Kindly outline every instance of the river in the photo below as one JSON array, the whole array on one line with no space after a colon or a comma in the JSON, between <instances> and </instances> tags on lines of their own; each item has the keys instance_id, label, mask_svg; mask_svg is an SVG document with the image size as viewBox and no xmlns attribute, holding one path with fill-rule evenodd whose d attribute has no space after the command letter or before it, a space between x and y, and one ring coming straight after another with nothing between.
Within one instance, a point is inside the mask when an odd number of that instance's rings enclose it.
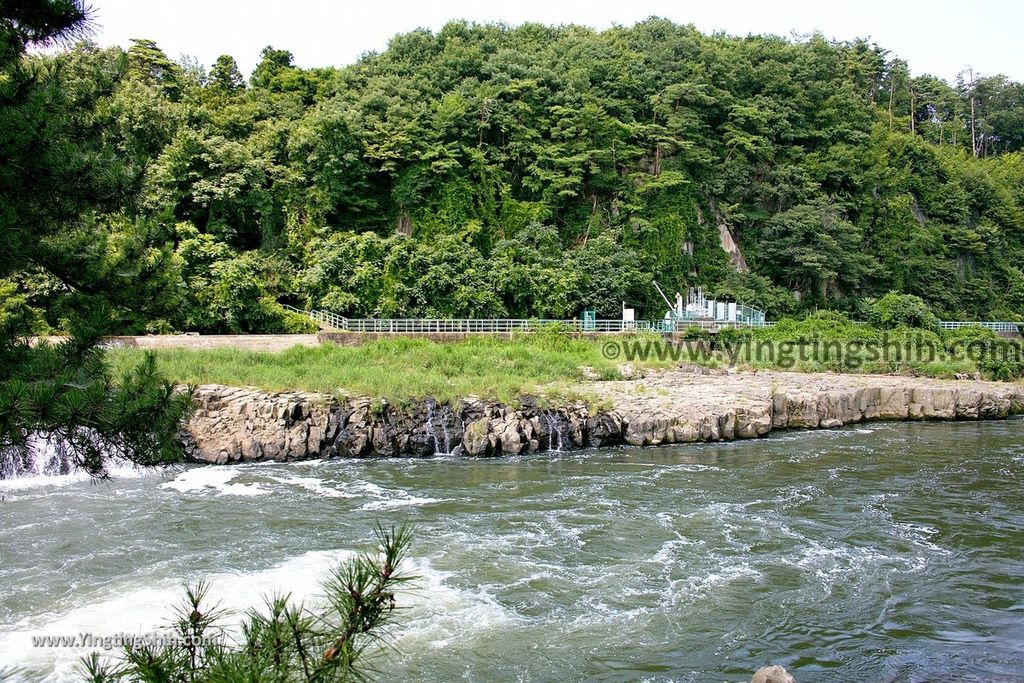
<instances>
[{"instance_id":1,"label":"river","mask_svg":"<svg viewBox=\"0 0 1024 683\"><path fill-rule=\"evenodd\" d=\"M397 652L380 656L381 680L465 681L748 681L754 669L771 662L785 665L801 681L1024 680L1024 419L974 423L882 423L822 432L786 432L757 441L552 453L491 460L456 459L335 461L182 468L167 472L115 470L113 482L95 483L76 475L0 480L0 669L17 664L47 680L68 680L82 649L31 647L30 634L148 632L164 623L181 594L181 582L207 578L227 607L256 605L260 595L284 591L315 601L320 578L354 550L367 549L374 521L412 523L416 531L410 568L421 576L394 635Z\"/></svg>"}]
</instances>

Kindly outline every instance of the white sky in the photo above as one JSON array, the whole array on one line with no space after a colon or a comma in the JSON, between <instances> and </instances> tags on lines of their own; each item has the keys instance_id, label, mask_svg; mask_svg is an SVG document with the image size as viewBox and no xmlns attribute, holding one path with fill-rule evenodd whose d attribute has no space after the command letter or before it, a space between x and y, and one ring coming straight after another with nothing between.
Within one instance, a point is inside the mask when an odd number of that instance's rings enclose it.
<instances>
[{"instance_id":1,"label":"white sky","mask_svg":"<svg viewBox=\"0 0 1024 683\"><path fill-rule=\"evenodd\" d=\"M523 0L363 1L350 3L326 0L89 0L96 11L97 25L94 39L102 45L128 45L131 38L153 38L172 59L189 54L208 66L221 54L232 54L247 75L256 64L260 50L268 44L293 52L297 64L306 67L348 64L364 52L385 50L389 37L422 26L436 31L450 19L520 23L530 20L548 24L577 23L600 29L616 24L629 25L655 14L705 31L723 30L733 35L809 33L816 30L836 39L869 38L909 62L913 74L931 73L951 81L967 65L986 75L1002 73L1017 81L1024 80L1024 45L1020 42L1024 25L1024 3L1020 0L911 0L846 0L838 3L827 0L589 0Z\"/></svg>"}]
</instances>

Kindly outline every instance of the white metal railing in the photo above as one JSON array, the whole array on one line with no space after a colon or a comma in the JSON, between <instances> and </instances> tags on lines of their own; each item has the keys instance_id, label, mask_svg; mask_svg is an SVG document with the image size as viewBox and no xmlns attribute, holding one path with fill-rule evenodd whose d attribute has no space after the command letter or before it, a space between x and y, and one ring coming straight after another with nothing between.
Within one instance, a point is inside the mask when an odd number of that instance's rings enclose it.
<instances>
[{"instance_id":1,"label":"white metal railing","mask_svg":"<svg viewBox=\"0 0 1024 683\"><path fill-rule=\"evenodd\" d=\"M348 329L348 319L344 317L328 311L314 310L304 310L285 304L281 305L285 309L308 317L316 323L321 328L340 331L344 331Z\"/></svg>"},{"instance_id":2,"label":"white metal railing","mask_svg":"<svg viewBox=\"0 0 1024 683\"><path fill-rule=\"evenodd\" d=\"M403 318L361 319L347 318L329 311L300 309L283 303L285 309L308 317L324 329L339 331L385 333L496 333L531 332L554 327L573 332L618 333L642 331L671 332L695 328L710 331L732 328L753 328L774 326L776 322L760 320L723 321L710 319L640 320L636 321L564 319L493 319ZM976 326L999 332L1017 332L1024 327L1024 322L998 321L938 321L940 329L953 330Z\"/></svg>"},{"instance_id":3,"label":"white metal railing","mask_svg":"<svg viewBox=\"0 0 1024 683\"><path fill-rule=\"evenodd\" d=\"M654 329L650 321L597 320L593 321L541 319L474 319L415 318L411 319L347 319L345 330L353 332L397 333L492 333L535 332L540 330L553 328L573 332L606 332L645 331Z\"/></svg>"},{"instance_id":4,"label":"white metal railing","mask_svg":"<svg viewBox=\"0 0 1024 683\"><path fill-rule=\"evenodd\" d=\"M348 329L348 319L331 312L315 310L310 312L310 317L321 326L343 331Z\"/></svg>"},{"instance_id":5,"label":"white metal railing","mask_svg":"<svg viewBox=\"0 0 1024 683\"><path fill-rule=\"evenodd\" d=\"M939 321L939 325L941 329L954 330L969 327L980 327L998 332L1018 332L1021 327L1024 326L1024 322L994 321Z\"/></svg>"},{"instance_id":6,"label":"white metal railing","mask_svg":"<svg viewBox=\"0 0 1024 683\"><path fill-rule=\"evenodd\" d=\"M349 332L406 334L413 333L495 333L532 332L554 328L576 333L622 333L643 331L670 332L691 328L696 328L711 331L727 328L767 327L775 323L760 321L717 321L709 319L644 320L632 321L615 320L549 319L505 319L395 318L369 319L347 318L328 311L316 310L304 310L282 303L285 309L308 317L323 329Z\"/></svg>"}]
</instances>

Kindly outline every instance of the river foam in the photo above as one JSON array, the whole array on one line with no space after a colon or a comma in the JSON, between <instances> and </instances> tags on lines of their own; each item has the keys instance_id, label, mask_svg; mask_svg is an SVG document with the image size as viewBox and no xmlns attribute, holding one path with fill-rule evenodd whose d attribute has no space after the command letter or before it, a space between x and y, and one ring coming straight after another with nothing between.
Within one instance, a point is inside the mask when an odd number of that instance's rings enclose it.
<instances>
[{"instance_id":1,"label":"river foam","mask_svg":"<svg viewBox=\"0 0 1024 683\"><path fill-rule=\"evenodd\" d=\"M102 483L83 469L64 474L23 474L0 480L0 492L9 492L14 493L34 490L57 489L85 483ZM128 462L114 460L107 465L107 473L110 480L120 480L162 476L165 470L161 467L140 467Z\"/></svg>"},{"instance_id":2,"label":"river foam","mask_svg":"<svg viewBox=\"0 0 1024 683\"><path fill-rule=\"evenodd\" d=\"M175 608L185 597L180 580L166 579L153 582L116 584L76 596L77 606L63 612L38 614L22 619L0 634L0 668L22 666L51 670L45 681L64 681L76 679L75 670L79 658L95 650L87 647L33 647L32 636L79 636L87 633L101 639L126 634L148 634L167 631ZM354 553L346 550L308 552L265 569L251 572L223 572L200 577L210 583L211 606L217 604L227 612L224 624L231 627L248 608L261 608L264 598L276 594L290 594L296 602L316 602L320 594L320 583L331 570Z\"/></svg>"},{"instance_id":3,"label":"river foam","mask_svg":"<svg viewBox=\"0 0 1024 683\"><path fill-rule=\"evenodd\" d=\"M206 492L215 491L220 495L256 496L268 494L270 491L257 483L248 483L244 484L232 483L234 479L245 473L244 469L238 466L205 466L186 469L180 473L171 481L162 484L161 488L174 490L184 493Z\"/></svg>"}]
</instances>

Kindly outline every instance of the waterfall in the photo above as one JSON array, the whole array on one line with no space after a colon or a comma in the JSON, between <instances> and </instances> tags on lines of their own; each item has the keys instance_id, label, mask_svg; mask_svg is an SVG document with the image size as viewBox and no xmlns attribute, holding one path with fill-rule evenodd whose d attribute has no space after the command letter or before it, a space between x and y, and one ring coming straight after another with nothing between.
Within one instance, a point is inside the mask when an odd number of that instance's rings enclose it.
<instances>
[{"instance_id":1,"label":"waterfall","mask_svg":"<svg viewBox=\"0 0 1024 683\"><path fill-rule=\"evenodd\" d=\"M444 454L451 454L452 450L450 441L450 437L445 418L444 410L448 410L450 414L450 409L446 406L442 407L441 424L444 440L445 447Z\"/></svg>"},{"instance_id":2,"label":"waterfall","mask_svg":"<svg viewBox=\"0 0 1024 683\"><path fill-rule=\"evenodd\" d=\"M443 405L437 417L440 426L441 438L438 438L438 426L434 424L435 416L434 409L435 405L435 401L427 401L427 424L434 446L434 455L451 455L453 451L452 439L448 426L448 420L454 415L449 405ZM464 420L463 422L463 433L464 431Z\"/></svg>"},{"instance_id":3,"label":"waterfall","mask_svg":"<svg viewBox=\"0 0 1024 683\"><path fill-rule=\"evenodd\" d=\"M427 401L427 424L434 446L434 455L440 455L439 442L437 437L436 428L434 427L433 420L434 415L433 410L433 401Z\"/></svg>"},{"instance_id":4,"label":"waterfall","mask_svg":"<svg viewBox=\"0 0 1024 683\"><path fill-rule=\"evenodd\" d=\"M9 479L27 477L49 477L69 474L76 469L75 463L66 449L58 447L49 437L36 435L30 438L24 449L12 448L6 449L0 456L0 479Z\"/></svg>"},{"instance_id":5,"label":"waterfall","mask_svg":"<svg viewBox=\"0 0 1024 683\"><path fill-rule=\"evenodd\" d=\"M555 452L563 452L563 443L562 436L559 430L557 421L553 419L549 411L545 411L540 413L544 418L548 427L548 450Z\"/></svg>"},{"instance_id":6,"label":"waterfall","mask_svg":"<svg viewBox=\"0 0 1024 683\"><path fill-rule=\"evenodd\" d=\"M465 418L464 420L461 411L455 413L455 415L458 419L460 424L459 439L460 444L465 435L466 429Z\"/></svg>"}]
</instances>

